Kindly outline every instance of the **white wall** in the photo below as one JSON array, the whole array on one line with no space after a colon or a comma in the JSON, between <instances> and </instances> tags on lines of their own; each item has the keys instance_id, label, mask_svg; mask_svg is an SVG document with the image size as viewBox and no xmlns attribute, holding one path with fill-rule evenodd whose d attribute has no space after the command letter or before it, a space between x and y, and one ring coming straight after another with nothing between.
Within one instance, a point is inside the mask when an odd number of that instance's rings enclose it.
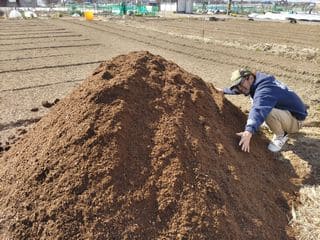
<instances>
[{"instance_id":1,"label":"white wall","mask_svg":"<svg viewBox=\"0 0 320 240\"><path fill-rule=\"evenodd\" d=\"M177 3L161 3L160 5L160 9L161 11L172 12L177 11Z\"/></svg>"}]
</instances>

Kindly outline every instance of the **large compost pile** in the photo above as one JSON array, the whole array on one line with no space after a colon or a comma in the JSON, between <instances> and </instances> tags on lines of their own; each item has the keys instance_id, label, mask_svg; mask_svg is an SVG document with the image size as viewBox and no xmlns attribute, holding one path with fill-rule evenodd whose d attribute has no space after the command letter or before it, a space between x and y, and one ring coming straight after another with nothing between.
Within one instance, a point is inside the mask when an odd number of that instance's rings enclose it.
<instances>
[{"instance_id":1,"label":"large compost pile","mask_svg":"<svg viewBox=\"0 0 320 240\"><path fill-rule=\"evenodd\" d=\"M78 87L69 95L63 99L0 159L0 239L246 239L288 239L286 231L289 209L287 201L295 189L290 182L290 172L283 163L276 161L266 150L266 142L260 134L253 137L250 155L239 150L237 132L242 131L246 119L245 115L208 84L198 77L187 72L174 63L147 52L133 52L127 55L121 55L103 63Z\"/></svg>"}]
</instances>

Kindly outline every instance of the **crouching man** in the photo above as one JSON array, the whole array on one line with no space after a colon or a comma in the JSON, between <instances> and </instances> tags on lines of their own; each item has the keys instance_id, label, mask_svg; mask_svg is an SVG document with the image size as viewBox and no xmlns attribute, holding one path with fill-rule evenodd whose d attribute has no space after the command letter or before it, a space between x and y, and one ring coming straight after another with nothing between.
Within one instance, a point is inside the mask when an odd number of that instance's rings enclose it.
<instances>
[{"instance_id":1,"label":"crouching man","mask_svg":"<svg viewBox=\"0 0 320 240\"><path fill-rule=\"evenodd\" d=\"M244 131L236 134L241 137L239 145L244 152L250 152L250 141L252 136L259 128L262 123L265 122L274 134L273 138L268 147L269 151L276 152L280 151L288 139L288 134L298 132L302 125L302 121L304 121L307 116L307 111L305 105L296 93L291 90L273 76L260 72L253 72L247 69L241 69L233 72L231 78L233 84L230 88L218 89L225 94L237 95L238 94L243 94L252 98L253 104L250 110L246 125Z\"/></svg>"}]
</instances>

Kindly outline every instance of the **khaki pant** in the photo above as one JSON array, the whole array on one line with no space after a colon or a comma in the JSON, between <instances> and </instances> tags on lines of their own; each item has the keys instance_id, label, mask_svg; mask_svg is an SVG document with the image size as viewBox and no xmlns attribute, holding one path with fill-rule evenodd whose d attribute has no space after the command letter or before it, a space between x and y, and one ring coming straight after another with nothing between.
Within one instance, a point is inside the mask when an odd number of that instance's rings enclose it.
<instances>
[{"instance_id":1,"label":"khaki pant","mask_svg":"<svg viewBox=\"0 0 320 240\"><path fill-rule=\"evenodd\" d=\"M285 133L283 132L290 133L297 133L302 126L302 122L297 120L289 111L285 110L282 110L274 108L272 110L267 117L265 121L268 126L273 133L278 136L278 135L282 135Z\"/></svg>"}]
</instances>

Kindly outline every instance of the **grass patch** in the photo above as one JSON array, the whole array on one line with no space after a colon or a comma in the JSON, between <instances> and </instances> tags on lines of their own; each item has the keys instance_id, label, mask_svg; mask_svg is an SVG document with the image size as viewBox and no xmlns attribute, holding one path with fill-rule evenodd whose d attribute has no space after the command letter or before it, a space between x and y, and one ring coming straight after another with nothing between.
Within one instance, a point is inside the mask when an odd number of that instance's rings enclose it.
<instances>
[{"instance_id":1,"label":"grass patch","mask_svg":"<svg viewBox=\"0 0 320 240\"><path fill-rule=\"evenodd\" d=\"M290 224L294 229L296 236L297 240L320 240L320 186L305 186L300 189L300 200L301 204L295 209L293 206L292 211L292 218Z\"/></svg>"}]
</instances>

